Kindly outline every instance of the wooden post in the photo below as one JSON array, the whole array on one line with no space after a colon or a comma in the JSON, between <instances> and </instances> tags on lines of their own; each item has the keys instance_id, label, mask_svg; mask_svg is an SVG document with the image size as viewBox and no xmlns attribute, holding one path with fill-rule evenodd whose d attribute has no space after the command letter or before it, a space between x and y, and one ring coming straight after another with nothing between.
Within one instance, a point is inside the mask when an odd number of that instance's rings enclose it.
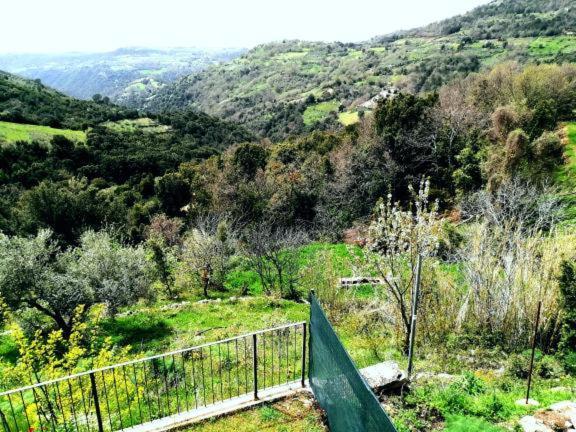
<instances>
[{"instance_id":1,"label":"wooden post","mask_svg":"<svg viewBox=\"0 0 576 432\"><path fill-rule=\"evenodd\" d=\"M408 367L407 373L408 375L408 380L410 380L413 369L413 365L414 347L416 331L417 315L418 303L420 291L422 257L419 253L417 260L416 269L416 276L413 290L411 318L409 340Z\"/></svg>"},{"instance_id":2,"label":"wooden post","mask_svg":"<svg viewBox=\"0 0 576 432\"><path fill-rule=\"evenodd\" d=\"M537 339L539 325L541 312L541 307L542 303L540 300L538 303L534 333L532 343L532 347L527 386L526 401L527 406L529 403L530 394L532 382L533 369L534 365L535 354Z\"/></svg>"}]
</instances>

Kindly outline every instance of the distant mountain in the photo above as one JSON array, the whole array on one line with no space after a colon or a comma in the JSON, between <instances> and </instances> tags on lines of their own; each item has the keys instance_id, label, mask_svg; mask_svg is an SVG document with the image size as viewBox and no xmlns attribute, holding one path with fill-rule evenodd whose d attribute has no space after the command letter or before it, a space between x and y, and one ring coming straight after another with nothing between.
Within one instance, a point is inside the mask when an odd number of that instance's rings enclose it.
<instances>
[{"instance_id":1,"label":"distant mountain","mask_svg":"<svg viewBox=\"0 0 576 432\"><path fill-rule=\"evenodd\" d=\"M193 48L152 49L142 48L123 48L112 52L102 53L27 54L8 54L0 55L0 69L32 79L39 79L44 83L69 95L87 100L97 93L109 97L115 101L130 105L135 103L166 84L182 76L204 69L208 66L233 59L244 52L240 49L205 50Z\"/></svg>"},{"instance_id":2,"label":"distant mountain","mask_svg":"<svg viewBox=\"0 0 576 432\"><path fill-rule=\"evenodd\" d=\"M334 43L286 41L262 45L229 62L216 65L182 78L155 91L142 106L153 110L176 109L190 106L243 124L260 134L275 139L282 139L290 134L307 132L313 129L336 127L338 123L349 124L370 107L370 101L382 94L393 94L399 89L415 92L435 90L444 83L505 61L562 63L576 61L576 5L574 0L499 0L480 7L466 14L417 29L379 37L363 43Z\"/></svg>"}]
</instances>

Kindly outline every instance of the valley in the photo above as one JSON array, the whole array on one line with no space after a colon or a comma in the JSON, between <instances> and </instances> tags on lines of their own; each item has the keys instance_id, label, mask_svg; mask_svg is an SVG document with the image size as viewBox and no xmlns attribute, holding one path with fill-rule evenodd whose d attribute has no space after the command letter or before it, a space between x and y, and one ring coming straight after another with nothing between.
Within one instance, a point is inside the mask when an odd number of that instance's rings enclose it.
<instances>
[{"instance_id":1,"label":"valley","mask_svg":"<svg viewBox=\"0 0 576 432\"><path fill-rule=\"evenodd\" d=\"M187 414L232 405L243 409L184 425L191 431L210 432L228 429L243 431L311 432L352 430L410 432L536 432L569 431L576 427L576 6L569 0L497 0L436 23L353 42L271 41L248 49L126 48L104 53L38 54L0 54L0 103L0 428L7 432L51 430L114 431L157 421L179 423ZM357 370L371 366L394 372L388 385L366 385Z\"/></svg>"}]
</instances>

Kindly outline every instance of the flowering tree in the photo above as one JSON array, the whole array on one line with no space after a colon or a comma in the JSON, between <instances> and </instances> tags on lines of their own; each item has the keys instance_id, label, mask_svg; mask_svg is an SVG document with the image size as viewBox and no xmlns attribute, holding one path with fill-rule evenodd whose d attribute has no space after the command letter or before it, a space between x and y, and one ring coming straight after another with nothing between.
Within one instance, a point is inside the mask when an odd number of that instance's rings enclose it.
<instances>
[{"instance_id":1,"label":"flowering tree","mask_svg":"<svg viewBox=\"0 0 576 432\"><path fill-rule=\"evenodd\" d=\"M385 301L391 301L399 317L404 341L404 350L408 350L411 321L410 309L412 302L413 290L419 257L421 258L433 255L438 249L443 220L439 216L437 202L429 204L429 196L430 186L429 181L422 181L417 193L410 185L410 191L413 197L413 201L407 209L403 209L399 202L393 202L390 194L387 199L379 203L376 212L375 219L369 227L368 256L370 262L375 270L379 274L385 289Z\"/></svg>"}]
</instances>

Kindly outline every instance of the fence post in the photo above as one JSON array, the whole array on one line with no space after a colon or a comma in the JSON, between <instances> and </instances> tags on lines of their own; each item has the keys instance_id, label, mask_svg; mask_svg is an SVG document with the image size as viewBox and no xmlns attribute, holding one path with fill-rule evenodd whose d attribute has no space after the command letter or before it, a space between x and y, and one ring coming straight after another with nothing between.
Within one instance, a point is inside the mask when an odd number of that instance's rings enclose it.
<instances>
[{"instance_id":1,"label":"fence post","mask_svg":"<svg viewBox=\"0 0 576 432\"><path fill-rule=\"evenodd\" d=\"M257 400L258 398L258 370L257 372L258 367L257 342L257 334L253 334L253 371L254 393L254 399Z\"/></svg>"},{"instance_id":2,"label":"fence post","mask_svg":"<svg viewBox=\"0 0 576 432\"><path fill-rule=\"evenodd\" d=\"M97 390L95 377L93 372L92 371L89 375L90 377L91 387L94 400L95 410L97 419L98 429L99 432L104 432L103 424L102 419L99 402L98 394Z\"/></svg>"},{"instance_id":3,"label":"fence post","mask_svg":"<svg viewBox=\"0 0 576 432\"><path fill-rule=\"evenodd\" d=\"M307 324L305 321L303 324L303 334L302 355L302 368L301 383L302 387L305 387L305 379L306 361L306 357L307 349L306 351L307 335Z\"/></svg>"},{"instance_id":4,"label":"fence post","mask_svg":"<svg viewBox=\"0 0 576 432\"><path fill-rule=\"evenodd\" d=\"M534 334L532 342L531 356L529 370L527 387L526 400L526 405L529 405L530 394L532 382L533 368L534 364L535 354L537 340L539 323L540 319L541 311L542 301L539 301L537 308L536 321L534 330Z\"/></svg>"},{"instance_id":5,"label":"fence post","mask_svg":"<svg viewBox=\"0 0 576 432\"><path fill-rule=\"evenodd\" d=\"M413 368L414 346L416 333L416 327L418 308L418 304L420 292L421 275L422 257L420 253L417 258L416 271L416 276L413 289L412 290L412 302L411 317L409 339L408 367L407 370L408 380L411 379Z\"/></svg>"}]
</instances>

